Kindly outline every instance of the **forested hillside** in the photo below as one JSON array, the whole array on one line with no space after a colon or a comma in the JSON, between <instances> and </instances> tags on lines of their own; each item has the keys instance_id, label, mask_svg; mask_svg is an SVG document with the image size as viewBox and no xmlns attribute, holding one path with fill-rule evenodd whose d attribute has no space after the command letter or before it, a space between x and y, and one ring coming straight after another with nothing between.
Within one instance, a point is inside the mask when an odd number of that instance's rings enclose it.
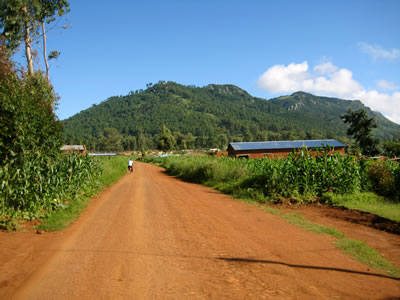
<instances>
[{"instance_id":1,"label":"forested hillside","mask_svg":"<svg viewBox=\"0 0 400 300\"><path fill-rule=\"evenodd\" d=\"M160 138L160 132L164 124L172 132L178 149L193 148L225 148L230 141L250 141L304 139L335 138L344 142L349 141L346 135L346 126L340 118L349 108L357 109L365 106L359 101L350 101L316 96L298 91L292 95L269 100L253 97L243 90L233 85L209 85L204 87L186 86L171 82L160 82L154 85L149 83L146 90L131 92L125 96L112 97L63 121L65 142L69 144L86 144L90 150L105 150L109 149L120 150L136 150L143 146L149 149L156 149ZM400 130L400 126L391 122L378 113L372 112L367 108L370 115L375 117L378 123L377 136L382 139L392 139Z\"/></svg>"}]
</instances>

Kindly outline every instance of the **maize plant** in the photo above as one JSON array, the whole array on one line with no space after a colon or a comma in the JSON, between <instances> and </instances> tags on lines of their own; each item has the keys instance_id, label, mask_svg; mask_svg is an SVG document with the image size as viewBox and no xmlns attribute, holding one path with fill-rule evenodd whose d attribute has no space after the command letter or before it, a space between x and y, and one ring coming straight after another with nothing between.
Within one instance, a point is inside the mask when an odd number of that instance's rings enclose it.
<instances>
[{"instance_id":1,"label":"maize plant","mask_svg":"<svg viewBox=\"0 0 400 300\"><path fill-rule=\"evenodd\" d=\"M275 195L289 196L293 194L312 195L320 195L325 192L329 191L337 193L349 193L361 190L362 177L360 163L352 156L345 156L338 153L331 153L331 148L327 148L317 149L311 153L306 149L301 149L290 154L285 158L281 158L274 160L266 159L248 161L249 170L258 178L257 182L263 184L263 193L268 196Z\"/></svg>"},{"instance_id":2,"label":"maize plant","mask_svg":"<svg viewBox=\"0 0 400 300\"><path fill-rule=\"evenodd\" d=\"M35 154L27 155L19 161L14 161L4 165L0 170L0 182L1 186L0 197L1 199L0 206L3 217L8 215L12 211L18 211L23 212L23 215L30 219L40 217L60 206L65 206L72 199L87 185L94 184L94 181L101 170L97 161L86 156L70 155L60 155L55 157L43 156L36 152Z\"/></svg>"}]
</instances>

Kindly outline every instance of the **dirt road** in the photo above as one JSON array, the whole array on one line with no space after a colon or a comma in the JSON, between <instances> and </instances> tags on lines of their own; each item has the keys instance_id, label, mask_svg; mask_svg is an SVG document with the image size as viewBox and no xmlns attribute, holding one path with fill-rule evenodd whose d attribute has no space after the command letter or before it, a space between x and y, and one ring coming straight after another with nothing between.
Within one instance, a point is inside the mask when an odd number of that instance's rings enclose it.
<instances>
[{"instance_id":1,"label":"dirt road","mask_svg":"<svg viewBox=\"0 0 400 300\"><path fill-rule=\"evenodd\" d=\"M134 174L129 174L95 200L79 220L68 229L58 233L46 233L39 235L32 233L0 233L0 298L33 299L200 299L208 298L221 299L394 299L400 296L400 281L380 276L378 272L344 255L332 246L333 237L314 234L289 224L277 216L266 213L255 207L246 205L202 186L185 183L164 174L161 168L140 163L136 163Z\"/></svg>"}]
</instances>

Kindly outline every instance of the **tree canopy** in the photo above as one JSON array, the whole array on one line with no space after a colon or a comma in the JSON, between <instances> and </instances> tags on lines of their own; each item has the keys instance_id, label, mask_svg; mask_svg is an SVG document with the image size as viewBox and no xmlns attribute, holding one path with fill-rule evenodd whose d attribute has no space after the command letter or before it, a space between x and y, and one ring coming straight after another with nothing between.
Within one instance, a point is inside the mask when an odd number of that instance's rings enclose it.
<instances>
[{"instance_id":1,"label":"tree canopy","mask_svg":"<svg viewBox=\"0 0 400 300\"><path fill-rule=\"evenodd\" d=\"M159 145L159 149L163 151L169 151L173 149L175 145L176 141L174 136L172 135L170 130L163 124L160 135Z\"/></svg>"},{"instance_id":2,"label":"tree canopy","mask_svg":"<svg viewBox=\"0 0 400 300\"><path fill-rule=\"evenodd\" d=\"M25 42L25 54L27 59L28 75L33 75L32 40L36 37L41 36L43 40L44 54L44 58L46 66L47 80L48 78L48 68L46 48L46 39L45 24L54 21L56 16L60 16L69 11L69 2L66 0L2 0L0 3L0 28L5 39L6 44L6 48L9 54L12 54L19 50L21 43ZM39 29L42 29L42 34L39 33Z\"/></svg>"},{"instance_id":3,"label":"tree canopy","mask_svg":"<svg viewBox=\"0 0 400 300\"><path fill-rule=\"evenodd\" d=\"M359 109L355 111L349 109L347 113L342 116L343 121L349 124L349 128L347 130L347 134L351 136L355 139L363 154L369 156L373 156L379 153L378 144L379 146L379 140L373 137L372 130L377 127L375 119L369 117L365 109Z\"/></svg>"},{"instance_id":4,"label":"tree canopy","mask_svg":"<svg viewBox=\"0 0 400 300\"><path fill-rule=\"evenodd\" d=\"M389 157L400 157L400 141L386 141L383 145L384 150L384 154Z\"/></svg>"},{"instance_id":5,"label":"tree canopy","mask_svg":"<svg viewBox=\"0 0 400 300\"><path fill-rule=\"evenodd\" d=\"M4 48L0 46L0 61L1 62L0 75L0 160L2 164L15 163L19 161L23 161L26 156L31 155L51 155L59 153L62 140L61 141L62 126L53 113L51 107L56 100L52 86L50 85L40 73L31 76L20 78L16 75L5 53Z\"/></svg>"}]
</instances>

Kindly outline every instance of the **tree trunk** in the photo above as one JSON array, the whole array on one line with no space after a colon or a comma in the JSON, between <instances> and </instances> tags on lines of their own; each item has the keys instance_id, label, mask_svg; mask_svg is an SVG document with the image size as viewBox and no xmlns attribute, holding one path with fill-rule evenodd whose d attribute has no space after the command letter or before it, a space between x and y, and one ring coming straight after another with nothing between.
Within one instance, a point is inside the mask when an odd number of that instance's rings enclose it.
<instances>
[{"instance_id":1,"label":"tree trunk","mask_svg":"<svg viewBox=\"0 0 400 300\"><path fill-rule=\"evenodd\" d=\"M43 39L43 50L44 60L46 68L46 77L48 81L49 82L50 82L49 73L49 66L47 56L47 50L46 35L45 26L44 22L42 22L41 27L42 27Z\"/></svg>"},{"instance_id":2,"label":"tree trunk","mask_svg":"<svg viewBox=\"0 0 400 300\"><path fill-rule=\"evenodd\" d=\"M33 65L32 52L30 37L30 31L28 21L25 20L25 25L24 23L25 29L24 38L25 46L25 50L27 61L28 70L28 74L32 76L34 73ZM22 9L25 14L27 11L26 7L25 7Z\"/></svg>"}]
</instances>

